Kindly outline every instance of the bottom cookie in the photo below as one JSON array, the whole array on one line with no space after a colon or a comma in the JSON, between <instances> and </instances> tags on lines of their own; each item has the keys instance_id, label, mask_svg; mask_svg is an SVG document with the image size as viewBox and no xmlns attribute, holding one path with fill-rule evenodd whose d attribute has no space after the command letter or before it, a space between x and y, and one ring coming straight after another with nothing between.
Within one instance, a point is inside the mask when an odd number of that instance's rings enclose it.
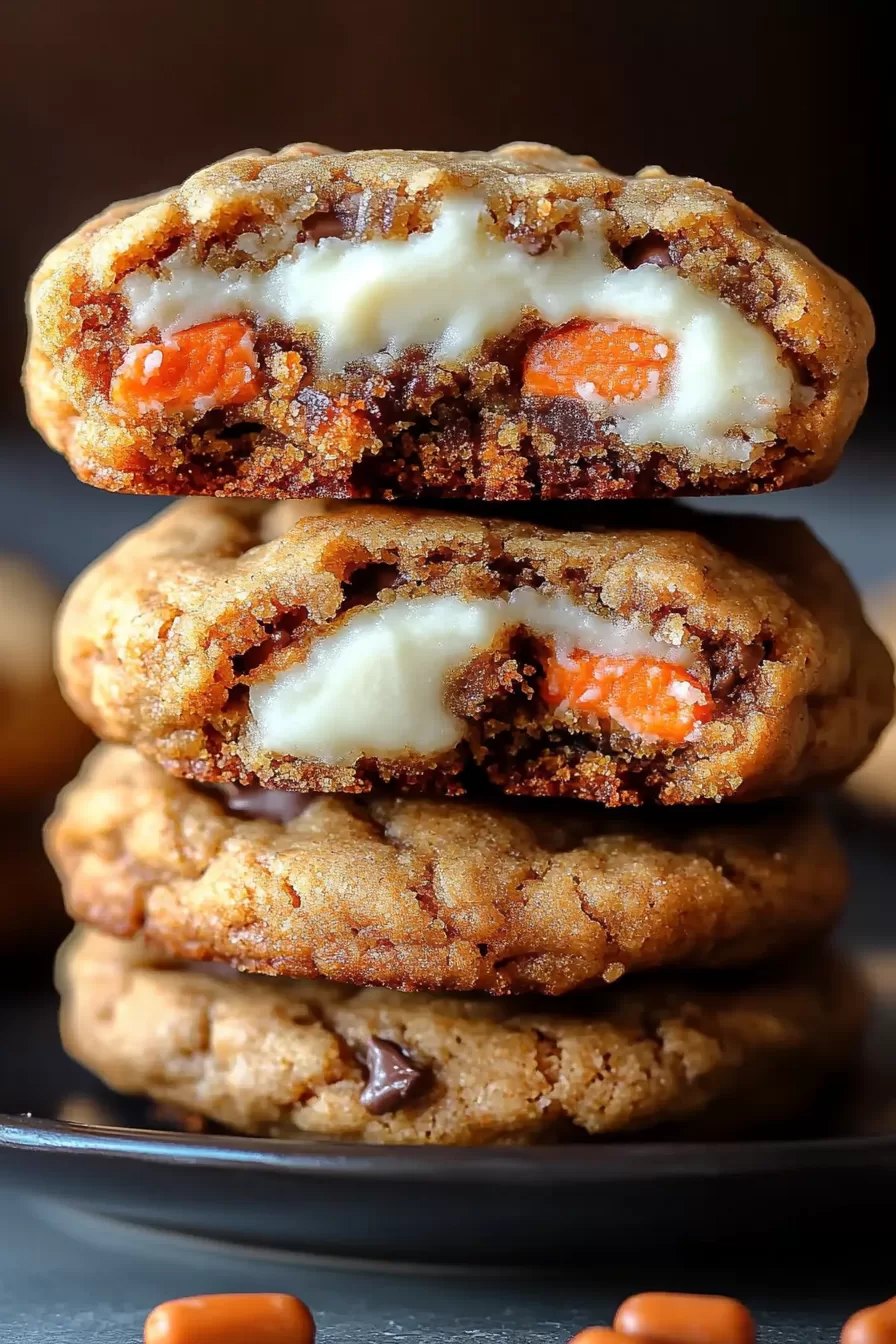
<instances>
[{"instance_id":1,"label":"bottom cookie","mask_svg":"<svg viewBox=\"0 0 896 1344\"><path fill-rule=\"evenodd\" d=\"M557 1001L359 989L328 983L255 977L222 968L162 961L140 944L81 930L63 948L58 965L63 1040L69 1053L114 1088L179 1105L246 1134L291 1138L303 1135L381 1143L487 1144L556 1141L675 1124L704 1135L741 1133L784 1120L811 1100L826 1079L849 1063L857 1049L865 1000L858 979L839 960L824 954L758 979L658 980Z\"/></svg>"}]
</instances>

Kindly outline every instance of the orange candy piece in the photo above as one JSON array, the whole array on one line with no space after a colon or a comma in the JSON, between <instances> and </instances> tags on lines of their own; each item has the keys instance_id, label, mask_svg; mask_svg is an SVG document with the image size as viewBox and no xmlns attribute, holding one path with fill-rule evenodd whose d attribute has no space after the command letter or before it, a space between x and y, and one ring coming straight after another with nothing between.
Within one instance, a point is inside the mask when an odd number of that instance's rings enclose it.
<instances>
[{"instance_id":1,"label":"orange candy piece","mask_svg":"<svg viewBox=\"0 0 896 1344\"><path fill-rule=\"evenodd\" d=\"M634 734L676 744L685 741L697 726L710 720L714 714L711 697L699 683L679 666L647 657L622 657L577 651L571 658L552 659L547 667L542 696L552 707L564 703L583 713L612 719Z\"/></svg>"},{"instance_id":2,"label":"orange candy piece","mask_svg":"<svg viewBox=\"0 0 896 1344\"><path fill-rule=\"evenodd\" d=\"M674 354L673 344L657 334L638 327L614 322L588 323L577 322L547 332L530 347L524 363L523 393L536 396L568 396L617 402L651 398L663 391L663 380Z\"/></svg>"},{"instance_id":3,"label":"orange candy piece","mask_svg":"<svg viewBox=\"0 0 896 1344\"><path fill-rule=\"evenodd\" d=\"M254 348L252 327L241 319L229 318L190 327L158 342L142 342L131 346L112 379L110 393L112 403L127 414L136 415L159 409L204 413L212 409L245 403L257 395L260 389L258 360Z\"/></svg>"},{"instance_id":4,"label":"orange candy piece","mask_svg":"<svg viewBox=\"0 0 896 1344\"><path fill-rule=\"evenodd\" d=\"M303 1302L291 1295L274 1293L237 1293L204 1295L173 1300L156 1307L147 1318L144 1329L144 1344L314 1344L315 1326L310 1312Z\"/></svg>"},{"instance_id":5,"label":"orange candy piece","mask_svg":"<svg viewBox=\"0 0 896 1344\"><path fill-rule=\"evenodd\" d=\"M597 1326L599 1327L589 1327L580 1332L570 1340L568 1344L650 1344L650 1341L637 1340L631 1335L627 1336L611 1328Z\"/></svg>"},{"instance_id":6,"label":"orange candy piece","mask_svg":"<svg viewBox=\"0 0 896 1344\"><path fill-rule=\"evenodd\" d=\"M614 1328L624 1336L657 1344L755 1344L755 1328L750 1312L742 1303L734 1299L721 1296L659 1292L646 1292L628 1298L619 1308L614 1319Z\"/></svg>"},{"instance_id":7,"label":"orange candy piece","mask_svg":"<svg viewBox=\"0 0 896 1344\"><path fill-rule=\"evenodd\" d=\"M896 1339L896 1298L892 1298L882 1303L862 1309L849 1318L843 1327L840 1337L841 1344L892 1344Z\"/></svg>"}]
</instances>

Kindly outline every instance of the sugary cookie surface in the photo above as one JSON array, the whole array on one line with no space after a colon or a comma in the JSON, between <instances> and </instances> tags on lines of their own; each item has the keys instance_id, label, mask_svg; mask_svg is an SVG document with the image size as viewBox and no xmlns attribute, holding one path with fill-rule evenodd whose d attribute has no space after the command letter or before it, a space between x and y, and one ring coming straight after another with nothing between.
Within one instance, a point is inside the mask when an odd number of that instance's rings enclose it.
<instances>
[{"instance_id":1,"label":"sugary cookie surface","mask_svg":"<svg viewBox=\"0 0 896 1344\"><path fill-rule=\"evenodd\" d=\"M562 1004L535 999L490 1000L482 996L404 994L325 983L216 974L155 958L145 947L89 932L63 950L59 971L63 1038L68 1051L113 1087L186 1107L245 1133L290 1137L316 1135L378 1143L517 1144L638 1130L666 1123L682 1124L697 1135L737 1134L788 1117L808 1102L823 1081L851 1058L863 1015L863 992L848 969L828 959L764 977L761 985L735 981L720 989L685 982L581 996ZM396 1070L415 1086L395 1086Z\"/></svg>"},{"instance_id":2,"label":"sugary cookie surface","mask_svg":"<svg viewBox=\"0 0 896 1344\"><path fill-rule=\"evenodd\" d=\"M277 497L530 499L627 497L779 489L828 474L864 402L871 320L858 293L717 186L652 170L626 178L547 146L516 144L488 153L338 152L302 144L269 156L254 151L208 167L171 192L110 210L50 253L36 275L29 300L33 327L26 379L34 422L83 478L114 490Z\"/></svg>"},{"instance_id":3,"label":"sugary cookie surface","mask_svg":"<svg viewBox=\"0 0 896 1344\"><path fill-rule=\"evenodd\" d=\"M617 984L624 975L666 966L748 966L818 939L838 917L846 891L845 863L829 828L817 812L780 801L762 808L700 809L657 815L564 803L529 805L378 796L362 799L224 786L209 789L173 777L128 747L99 747L58 803L46 836L72 918L123 938L142 931L151 945L173 956L223 961L243 970L414 990L565 993L597 984Z\"/></svg>"},{"instance_id":4,"label":"sugary cookie surface","mask_svg":"<svg viewBox=\"0 0 896 1344\"><path fill-rule=\"evenodd\" d=\"M847 771L865 756L892 711L892 669L885 651L867 627L849 581L814 538L798 525L664 511L664 528L616 522L564 532L526 522L369 506L252 505L195 500L176 505L117 546L80 579L69 596L59 628L59 666L63 687L80 714L106 739L132 744L174 772L196 779L304 790L364 792L383 781L410 790L461 792L487 781L510 793L571 796L614 805L772 796Z\"/></svg>"}]
</instances>

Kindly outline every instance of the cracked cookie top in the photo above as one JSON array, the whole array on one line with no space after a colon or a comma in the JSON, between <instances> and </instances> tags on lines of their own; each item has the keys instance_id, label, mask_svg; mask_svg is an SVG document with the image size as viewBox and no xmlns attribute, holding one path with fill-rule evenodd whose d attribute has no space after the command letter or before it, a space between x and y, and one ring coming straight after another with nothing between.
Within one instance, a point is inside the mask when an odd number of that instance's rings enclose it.
<instances>
[{"instance_id":1,"label":"cracked cookie top","mask_svg":"<svg viewBox=\"0 0 896 1344\"><path fill-rule=\"evenodd\" d=\"M817 811L797 805L664 815L607 813L584 805L474 802L377 796L363 800L231 787L209 790L177 780L129 749L103 747L88 760L80 776L61 796L46 836L72 918L123 937L142 930L150 944L178 957L224 961L244 970L399 988L560 994L657 966L745 966L818 938L837 917L845 895L846 873L837 842Z\"/></svg>"}]
</instances>

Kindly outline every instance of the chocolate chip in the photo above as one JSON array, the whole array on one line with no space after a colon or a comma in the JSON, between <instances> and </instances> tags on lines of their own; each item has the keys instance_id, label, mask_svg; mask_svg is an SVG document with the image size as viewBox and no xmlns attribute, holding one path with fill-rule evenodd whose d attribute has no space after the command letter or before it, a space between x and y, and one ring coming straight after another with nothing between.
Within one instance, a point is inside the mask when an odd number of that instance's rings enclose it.
<instances>
[{"instance_id":1,"label":"chocolate chip","mask_svg":"<svg viewBox=\"0 0 896 1344\"><path fill-rule=\"evenodd\" d=\"M635 241L626 248L623 254L623 261L628 268L633 269L645 264L663 267L670 267L675 264L671 256L668 245L659 234L649 233L644 237Z\"/></svg>"},{"instance_id":2,"label":"chocolate chip","mask_svg":"<svg viewBox=\"0 0 896 1344\"><path fill-rule=\"evenodd\" d=\"M303 224L304 240L315 243L321 239L332 238L351 239L358 229L363 193L359 190L343 197L333 208L317 211L306 218Z\"/></svg>"},{"instance_id":3,"label":"chocolate chip","mask_svg":"<svg viewBox=\"0 0 896 1344\"><path fill-rule=\"evenodd\" d=\"M738 640L733 640L720 646L712 655L712 667L711 690L714 698L721 698L729 695L738 683L746 680L756 669L763 660L764 654L762 646L746 645Z\"/></svg>"},{"instance_id":4,"label":"chocolate chip","mask_svg":"<svg viewBox=\"0 0 896 1344\"><path fill-rule=\"evenodd\" d=\"M218 796L230 814L247 818L268 820L285 824L301 815L311 800L309 795L293 791L259 787L244 787L226 783L213 785L210 790Z\"/></svg>"},{"instance_id":5,"label":"chocolate chip","mask_svg":"<svg viewBox=\"0 0 896 1344\"><path fill-rule=\"evenodd\" d=\"M305 240L315 242L321 239L334 237L343 238L345 230L343 222L335 212L329 211L322 211L310 215L304 222L303 228Z\"/></svg>"},{"instance_id":6,"label":"chocolate chip","mask_svg":"<svg viewBox=\"0 0 896 1344\"><path fill-rule=\"evenodd\" d=\"M368 1080L361 1094L361 1103L370 1114L380 1115L396 1111L422 1092L428 1086L429 1078L428 1071L415 1066L405 1053L394 1043L373 1035L367 1044L366 1057Z\"/></svg>"},{"instance_id":7,"label":"chocolate chip","mask_svg":"<svg viewBox=\"0 0 896 1344\"><path fill-rule=\"evenodd\" d=\"M284 648L290 644L307 616L307 610L303 607L295 610L283 612L276 622L265 623L266 638L260 643L247 649L243 654L234 655L232 665L235 678L239 679L244 678L268 661L277 649Z\"/></svg>"}]
</instances>

